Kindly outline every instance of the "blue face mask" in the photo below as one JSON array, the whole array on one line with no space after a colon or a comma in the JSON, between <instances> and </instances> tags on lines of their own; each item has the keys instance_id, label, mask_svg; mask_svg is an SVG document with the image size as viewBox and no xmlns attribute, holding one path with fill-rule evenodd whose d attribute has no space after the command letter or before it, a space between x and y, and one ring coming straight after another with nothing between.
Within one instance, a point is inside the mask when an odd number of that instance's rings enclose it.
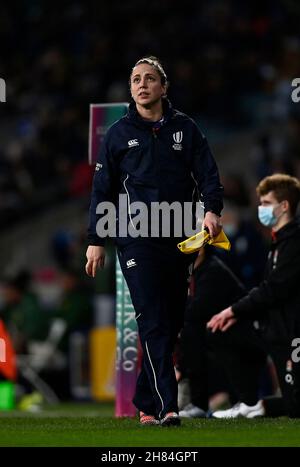
<instances>
[{"instance_id":1,"label":"blue face mask","mask_svg":"<svg viewBox=\"0 0 300 467\"><path fill-rule=\"evenodd\" d=\"M260 205L259 207L258 205L258 217L261 224L267 227L271 227L275 225L278 219L277 218L274 214L274 208L277 207L272 205L268 206L264 206Z\"/></svg>"}]
</instances>

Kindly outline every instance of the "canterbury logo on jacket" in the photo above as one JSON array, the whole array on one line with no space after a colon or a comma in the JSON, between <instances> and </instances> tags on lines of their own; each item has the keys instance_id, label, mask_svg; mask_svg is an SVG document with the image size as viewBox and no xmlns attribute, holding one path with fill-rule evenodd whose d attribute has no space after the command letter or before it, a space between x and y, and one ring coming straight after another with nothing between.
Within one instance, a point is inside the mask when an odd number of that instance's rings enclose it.
<instances>
[{"instance_id":1,"label":"canterbury logo on jacket","mask_svg":"<svg viewBox=\"0 0 300 467\"><path fill-rule=\"evenodd\" d=\"M112 201L117 208L119 194L127 194L129 204L139 200L150 206L150 202L190 202L195 201L195 192L199 194L204 203L205 211L211 211L219 215L223 206L222 202L223 188L220 183L217 167L206 140L193 120L186 115L173 109L169 101L164 99L164 116L162 120L156 123L143 120L138 113L134 102L130 105L128 114L110 127L102 144L94 178L90 209L90 220L88 232L88 243L94 245L104 245L105 240L97 236L96 225L100 216L96 214L96 208L99 203L105 201Z\"/></svg>"}]
</instances>

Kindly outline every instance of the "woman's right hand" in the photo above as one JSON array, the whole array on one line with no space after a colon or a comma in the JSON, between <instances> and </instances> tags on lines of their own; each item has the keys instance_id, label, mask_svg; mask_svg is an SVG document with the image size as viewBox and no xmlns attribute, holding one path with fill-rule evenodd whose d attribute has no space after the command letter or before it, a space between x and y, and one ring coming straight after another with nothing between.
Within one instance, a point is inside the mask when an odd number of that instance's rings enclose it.
<instances>
[{"instance_id":1,"label":"woman's right hand","mask_svg":"<svg viewBox=\"0 0 300 467\"><path fill-rule=\"evenodd\" d=\"M98 246L90 245L87 249L86 255L87 259L86 267L85 267L87 275L92 276L90 277L95 277L97 269L98 268L99 268L103 269L105 261L105 248L102 246Z\"/></svg>"}]
</instances>

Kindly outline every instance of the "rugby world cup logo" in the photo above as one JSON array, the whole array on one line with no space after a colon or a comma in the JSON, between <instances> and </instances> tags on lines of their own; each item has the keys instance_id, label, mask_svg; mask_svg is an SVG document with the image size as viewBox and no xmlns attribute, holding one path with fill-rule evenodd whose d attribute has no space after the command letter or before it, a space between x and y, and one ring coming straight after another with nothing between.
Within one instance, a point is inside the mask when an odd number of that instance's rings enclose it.
<instances>
[{"instance_id":1,"label":"rugby world cup logo","mask_svg":"<svg viewBox=\"0 0 300 467\"><path fill-rule=\"evenodd\" d=\"M178 131L174 133L173 134L173 139L175 144L172 146L174 150L182 150L182 145L181 143L183 139L183 133L182 131Z\"/></svg>"}]
</instances>

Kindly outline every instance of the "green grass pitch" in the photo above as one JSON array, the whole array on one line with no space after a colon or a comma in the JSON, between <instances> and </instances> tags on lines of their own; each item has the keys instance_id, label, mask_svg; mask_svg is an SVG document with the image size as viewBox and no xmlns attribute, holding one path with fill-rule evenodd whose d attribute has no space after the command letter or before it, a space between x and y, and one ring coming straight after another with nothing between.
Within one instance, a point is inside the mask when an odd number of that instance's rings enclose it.
<instances>
[{"instance_id":1,"label":"green grass pitch","mask_svg":"<svg viewBox=\"0 0 300 467\"><path fill-rule=\"evenodd\" d=\"M0 446L30 446L34 447L41 446L45 447L60 446L131 447L199 447L226 446L230 447L239 446L263 447L276 446L300 446L300 420L291 420L286 418L272 419L253 419L218 420L210 419L183 420L181 427L163 428L159 426L151 427L140 427L137 419L114 418L113 404L68 403L55 406L48 406L38 413L34 414L18 411L0 411Z\"/></svg>"}]
</instances>

